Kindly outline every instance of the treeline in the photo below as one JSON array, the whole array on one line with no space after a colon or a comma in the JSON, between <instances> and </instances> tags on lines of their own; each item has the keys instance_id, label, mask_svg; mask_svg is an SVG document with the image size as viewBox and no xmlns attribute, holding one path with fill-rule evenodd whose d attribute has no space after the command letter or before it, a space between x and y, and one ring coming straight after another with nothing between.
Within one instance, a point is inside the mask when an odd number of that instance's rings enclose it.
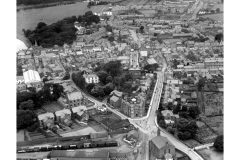
<instances>
[{"instance_id":1,"label":"treeline","mask_svg":"<svg viewBox=\"0 0 240 160\"><path fill-rule=\"evenodd\" d=\"M21 4L26 5L31 5L44 4L57 2L61 3L62 2L67 2L65 1L71 2L75 0L17 0L17 5L23 5Z\"/></svg>"},{"instance_id":2,"label":"treeline","mask_svg":"<svg viewBox=\"0 0 240 160\"><path fill-rule=\"evenodd\" d=\"M90 8L91 6L100 5L106 5L110 2L101 1L101 2L96 3L98 2L89 2L87 7Z\"/></svg>"},{"instance_id":3,"label":"treeline","mask_svg":"<svg viewBox=\"0 0 240 160\"><path fill-rule=\"evenodd\" d=\"M36 41L38 45L39 45L45 48L49 48L55 46L53 45L63 46L64 43L68 44L72 44L75 39L76 41L76 29L74 26L74 22L78 21L80 23L84 26L88 26L92 24L93 23L99 23L100 19L98 15L93 15L92 11L88 11L83 15L77 16L79 17L74 16L65 18L64 19L50 25L47 25L43 22L39 22L35 30L23 30L24 34L33 45Z\"/></svg>"},{"instance_id":4,"label":"treeline","mask_svg":"<svg viewBox=\"0 0 240 160\"><path fill-rule=\"evenodd\" d=\"M38 118L34 111L40 108L45 104L49 102L57 101L58 98L63 94L63 90L64 90L62 86L58 84L54 84L48 83L49 84L45 84L43 88L38 92L36 92L34 88L30 89L29 87L29 91L22 92L18 92L17 95L17 130L22 129L26 129L29 131L33 131L37 129L39 127L39 123Z\"/></svg>"}]
</instances>

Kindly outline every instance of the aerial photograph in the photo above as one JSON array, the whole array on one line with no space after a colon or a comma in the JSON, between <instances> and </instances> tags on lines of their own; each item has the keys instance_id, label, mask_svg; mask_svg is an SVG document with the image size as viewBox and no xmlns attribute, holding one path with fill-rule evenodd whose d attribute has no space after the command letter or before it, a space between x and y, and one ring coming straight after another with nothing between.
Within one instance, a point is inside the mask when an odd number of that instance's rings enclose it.
<instances>
[{"instance_id":1,"label":"aerial photograph","mask_svg":"<svg viewBox=\"0 0 240 160\"><path fill-rule=\"evenodd\" d=\"M224 0L16 0L16 80L16 160L23 160L223 160L224 154L223 106L224 102L224 80L223 13Z\"/></svg>"}]
</instances>

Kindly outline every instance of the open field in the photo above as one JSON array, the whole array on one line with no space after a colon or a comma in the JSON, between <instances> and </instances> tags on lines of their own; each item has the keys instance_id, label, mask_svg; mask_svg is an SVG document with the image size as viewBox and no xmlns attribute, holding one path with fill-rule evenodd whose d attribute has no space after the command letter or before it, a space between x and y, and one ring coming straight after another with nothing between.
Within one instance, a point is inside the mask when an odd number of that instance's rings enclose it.
<instances>
[{"instance_id":1,"label":"open field","mask_svg":"<svg viewBox=\"0 0 240 160\"><path fill-rule=\"evenodd\" d=\"M220 135L223 134L223 116L215 116L213 117L208 117L204 119L204 122L208 125L216 132Z\"/></svg>"},{"instance_id":2,"label":"open field","mask_svg":"<svg viewBox=\"0 0 240 160\"><path fill-rule=\"evenodd\" d=\"M224 154L220 153L215 152L212 148L210 149L203 149L198 151L199 154L206 160L223 160L223 155Z\"/></svg>"},{"instance_id":3,"label":"open field","mask_svg":"<svg viewBox=\"0 0 240 160\"><path fill-rule=\"evenodd\" d=\"M96 132L93 128L88 126L87 128L86 126L86 128L71 132L67 133L61 134L62 137L67 137L76 136L87 135L91 133L96 133Z\"/></svg>"},{"instance_id":4,"label":"open field","mask_svg":"<svg viewBox=\"0 0 240 160\"><path fill-rule=\"evenodd\" d=\"M208 18L212 19L216 21L220 21L223 22L223 13L219 13L217 14L203 15L202 16L202 17L207 18Z\"/></svg>"},{"instance_id":5,"label":"open field","mask_svg":"<svg viewBox=\"0 0 240 160\"><path fill-rule=\"evenodd\" d=\"M218 135L214 133L214 131L205 124L202 122L198 121L197 123L198 127L198 131L197 132L196 137L195 139L203 144L206 143L210 143L214 142L214 141L217 136Z\"/></svg>"},{"instance_id":6,"label":"open field","mask_svg":"<svg viewBox=\"0 0 240 160\"><path fill-rule=\"evenodd\" d=\"M120 3L118 4L121 5L141 5L146 4L151 2L155 2L155 0L124 0Z\"/></svg>"},{"instance_id":7,"label":"open field","mask_svg":"<svg viewBox=\"0 0 240 160\"><path fill-rule=\"evenodd\" d=\"M216 115L221 115L223 112L223 93L221 92L204 92L203 94L204 98L204 102L205 114L206 116L211 115L209 116Z\"/></svg>"}]
</instances>

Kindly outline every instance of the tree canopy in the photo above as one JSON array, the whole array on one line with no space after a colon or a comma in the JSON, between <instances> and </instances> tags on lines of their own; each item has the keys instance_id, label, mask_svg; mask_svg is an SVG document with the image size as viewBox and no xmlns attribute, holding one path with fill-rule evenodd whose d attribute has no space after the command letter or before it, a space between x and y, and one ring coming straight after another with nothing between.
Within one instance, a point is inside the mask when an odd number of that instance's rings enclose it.
<instances>
[{"instance_id":1,"label":"tree canopy","mask_svg":"<svg viewBox=\"0 0 240 160\"><path fill-rule=\"evenodd\" d=\"M225 136L221 135L219 136L215 139L214 146L215 149L217 150L215 151L222 152L224 151L224 137Z\"/></svg>"},{"instance_id":2,"label":"tree canopy","mask_svg":"<svg viewBox=\"0 0 240 160\"><path fill-rule=\"evenodd\" d=\"M50 101L57 101L57 100L63 93L63 86L59 84L47 83L46 83L40 91L36 93L37 92L23 92L17 93L17 107L18 109L27 110L32 110L36 109L40 107L45 103Z\"/></svg>"},{"instance_id":3,"label":"tree canopy","mask_svg":"<svg viewBox=\"0 0 240 160\"><path fill-rule=\"evenodd\" d=\"M29 110L17 110L17 129L27 129L33 131L39 126L39 124L37 116L35 113Z\"/></svg>"},{"instance_id":4,"label":"tree canopy","mask_svg":"<svg viewBox=\"0 0 240 160\"><path fill-rule=\"evenodd\" d=\"M192 120L188 121L190 120L183 118L179 118L179 119L176 126L178 131L178 136L181 140L185 140L190 139L194 137L196 133L198 128L196 124L196 121Z\"/></svg>"},{"instance_id":5,"label":"tree canopy","mask_svg":"<svg viewBox=\"0 0 240 160\"><path fill-rule=\"evenodd\" d=\"M85 80L82 73L80 72L77 73L73 73L72 75L72 79L77 86L82 89L85 89L85 83L86 85Z\"/></svg>"},{"instance_id":6,"label":"tree canopy","mask_svg":"<svg viewBox=\"0 0 240 160\"><path fill-rule=\"evenodd\" d=\"M32 5L41 4L45 4L50 3L59 2L59 0L17 0L17 5L22 5L20 4L27 5ZM66 1L70 1L70 2L74 0L63 0ZM60 1L61 3L61 0Z\"/></svg>"},{"instance_id":7,"label":"tree canopy","mask_svg":"<svg viewBox=\"0 0 240 160\"><path fill-rule=\"evenodd\" d=\"M223 34L221 33L217 34L215 37L215 41L219 42L219 44L222 40L223 42Z\"/></svg>"},{"instance_id":8,"label":"tree canopy","mask_svg":"<svg viewBox=\"0 0 240 160\"><path fill-rule=\"evenodd\" d=\"M54 45L63 46L63 44L72 44L75 39L76 41L76 34L75 34L77 30L74 26L74 22L78 21L78 22L84 24L82 25L88 26L92 24L93 23L99 23L100 19L98 15L94 15L90 10L83 15L77 16L79 17L74 16L65 18L64 19L52 24L48 25L47 25L43 22L39 22L35 29L36 30L23 30L24 34L33 45L36 41L38 45L40 45L45 48L53 47Z\"/></svg>"},{"instance_id":9,"label":"tree canopy","mask_svg":"<svg viewBox=\"0 0 240 160\"><path fill-rule=\"evenodd\" d=\"M34 104L33 100L26 100L28 101L21 102L19 106L20 109L23 110L33 110L34 108Z\"/></svg>"}]
</instances>

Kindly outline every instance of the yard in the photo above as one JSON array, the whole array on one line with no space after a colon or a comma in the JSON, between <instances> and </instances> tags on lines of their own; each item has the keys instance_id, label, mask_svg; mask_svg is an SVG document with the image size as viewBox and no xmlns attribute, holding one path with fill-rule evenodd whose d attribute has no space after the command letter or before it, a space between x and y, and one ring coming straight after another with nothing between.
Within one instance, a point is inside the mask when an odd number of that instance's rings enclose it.
<instances>
[{"instance_id":1,"label":"yard","mask_svg":"<svg viewBox=\"0 0 240 160\"><path fill-rule=\"evenodd\" d=\"M69 137L74 136L87 135L91 133L96 133L96 132L93 128L88 126L87 128L86 126L86 128L71 132L67 133L61 134L62 137Z\"/></svg>"},{"instance_id":2,"label":"yard","mask_svg":"<svg viewBox=\"0 0 240 160\"><path fill-rule=\"evenodd\" d=\"M21 130L17 132L17 142L20 142L25 140L25 135L24 130Z\"/></svg>"},{"instance_id":3,"label":"yard","mask_svg":"<svg viewBox=\"0 0 240 160\"><path fill-rule=\"evenodd\" d=\"M102 132L100 133L106 132L107 132L107 131L94 121L89 121L87 126L85 127L81 127L80 129L66 133L61 134L61 136L66 137L75 136L86 135L91 133L95 133Z\"/></svg>"},{"instance_id":4,"label":"yard","mask_svg":"<svg viewBox=\"0 0 240 160\"><path fill-rule=\"evenodd\" d=\"M53 112L51 113L61 110L65 108L62 106L57 102L51 102L53 103L45 104L46 105L42 106L42 109L46 111L47 112Z\"/></svg>"}]
</instances>

